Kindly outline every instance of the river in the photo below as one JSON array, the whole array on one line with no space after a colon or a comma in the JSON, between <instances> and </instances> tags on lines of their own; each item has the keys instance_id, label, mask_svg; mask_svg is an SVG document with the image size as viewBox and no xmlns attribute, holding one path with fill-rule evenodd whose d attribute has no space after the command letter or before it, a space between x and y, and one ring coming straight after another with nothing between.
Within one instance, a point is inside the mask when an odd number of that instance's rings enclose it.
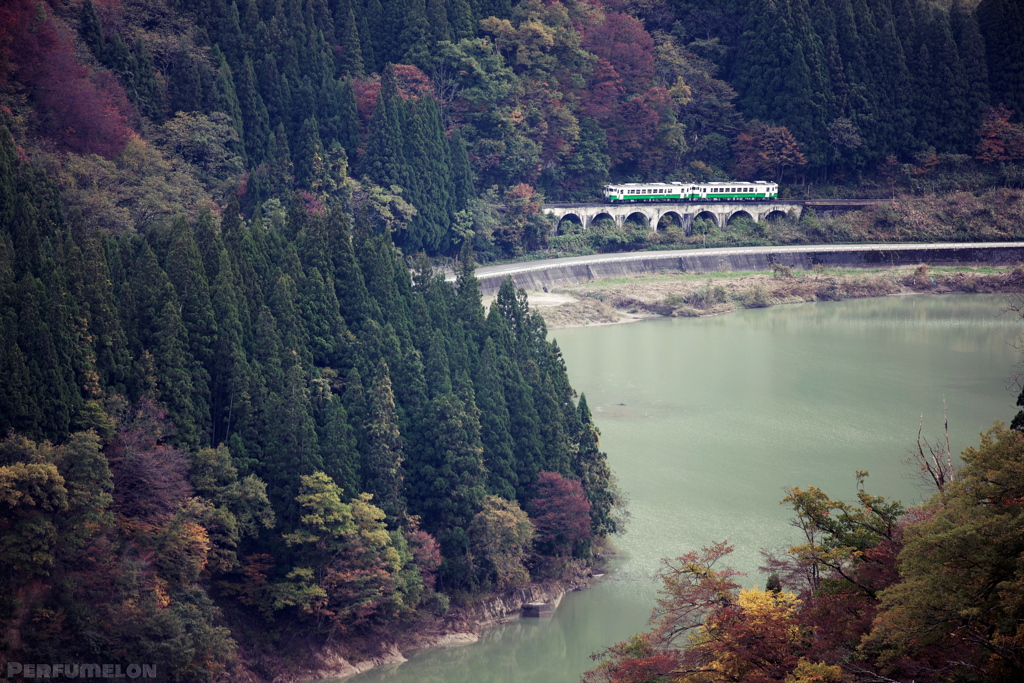
<instances>
[{"instance_id":1,"label":"river","mask_svg":"<svg viewBox=\"0 0 1024 683\"><path fill-rule=\"evenodd\" d=\"M788 486L818 485L834 498L854 499L856 470L869 470L868 490L913 504L928 495L904 460L914 443L922 414L926 438L940 439L945 398L953 449L957 454L997 419L1008 421L1016 411L1007 380L1022 357L1010 342L1024 327L1013 315L1003 314L1004 296L900 297L782 306L699 319L665 319L626 325L559 330L552 334L561 346L573 387L585 394L603 435L602 446L629 502L628 532L615 540L622 554L592 589L567 595L552 618L518 620L485 632L478 643L417 653L402 666L372 671L350 681L406 683L570 683L594 665L590 654L644 629L656 596L655 573L662 557L675 556L721 539L735 545L732 566L747 573L746 585L763 585L765 577L758 573L759 548L782 549L799 539L788 522L790 510L778 504Z\"/></svg>"}]
</instances>

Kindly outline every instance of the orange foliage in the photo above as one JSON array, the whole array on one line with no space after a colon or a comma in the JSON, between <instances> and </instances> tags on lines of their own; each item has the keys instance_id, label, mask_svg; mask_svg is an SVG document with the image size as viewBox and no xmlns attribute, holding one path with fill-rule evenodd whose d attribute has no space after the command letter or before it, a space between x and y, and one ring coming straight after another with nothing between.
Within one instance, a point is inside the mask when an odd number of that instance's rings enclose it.
<instances>
[{"instance_id":1,"label":"orange foliage","mask_svg":"<svg viewBox=\"0 0 1024 683\"><path fill-rule=\"evenodd\" d=\"M983 163L1006 162L1024 160L1024 125L1010 123L1009 119L1015 113L1001 104L997 107L989 110L983 117L979 132L981 139L976 148L976 158Z\"/></svg>"},{"instance_id":2,"label":"orange foliage","mask_svg":"<svg viewBox=\"0 0 1024 683\"><path fill-rule=\"evenodd\" d=\"M805 166L807 161L797 140L785 126L769 126L755 119L738 135L734 147L737 162L733 171L738 178L753 179L760 174L769 175L780 181L783 171L789 168Z\"/></svg>"}]
</instances>

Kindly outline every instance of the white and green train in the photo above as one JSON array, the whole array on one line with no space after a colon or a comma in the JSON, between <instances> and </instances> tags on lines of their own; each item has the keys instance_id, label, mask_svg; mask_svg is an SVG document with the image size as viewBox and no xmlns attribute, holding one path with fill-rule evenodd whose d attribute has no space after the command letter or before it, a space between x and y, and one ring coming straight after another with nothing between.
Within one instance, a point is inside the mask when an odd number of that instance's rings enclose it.
<instances>
[{"instance_id":1,"label":"white and green train","mask_svg":"<svg viewBox=\"0 0 1024 683\"><path fill-rule=\"evenodd\" d=\"M605 200L612 203L668 201L666 200L685 201L735 200L741 201L778 199L778 184L765 181L746 182L728 181L721 181L704 184L676 183L631 183L605 186L604 191Z\"/></svg>"}]
</instances>

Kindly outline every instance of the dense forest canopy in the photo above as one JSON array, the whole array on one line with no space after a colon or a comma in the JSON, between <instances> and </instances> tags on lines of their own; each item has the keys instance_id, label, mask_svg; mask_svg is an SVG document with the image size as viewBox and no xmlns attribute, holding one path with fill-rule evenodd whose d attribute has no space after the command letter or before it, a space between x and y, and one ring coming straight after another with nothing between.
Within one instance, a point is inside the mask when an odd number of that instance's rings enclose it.
<instances>
[{"instance_id":1,"label":"dense forest canopy","mask_svg":"<svg viewBox=\"0 0 1024 683\"><path fill-rule=\"evenodd\" d=\"M154 663L168 680L201 681L224 669L236 647L219 614L225 608L272 640L304 633L324 638L398 626L447 609L450 599L515 586L534 578L559 577L591 559L595 544L616 530L614 485L584 398L575 399L556 343L548 340L543 321L507 281L486 315L468 256L456 284L446 282L423 261L412 279L386 234L374 232L365 209L351 219L339 206L312 211L298 195L284 219L243 221L233 200L218 220L207 210L193 223L183 217L117 238L90 226L77 209L64 214L51 179L19 157L8 130L0 127L0 374L0 509L0 562L6 587L0 609L5 628L5 656L19 661L118 660Z\"/></svg>"},{"instance_id":2,"label":"dense forest canopy","mask_svg":"<svg viewBox=\"0 0 1024 683\"><path fill-rule=\"evenodd\" d=\"M544 198L590 200L609 179L831 178L969 164L992 168L1024 160L1024 4L1019 0L983 0L975 6L911 0L735 0L724 3L670 0L8 0L0 6L0 550L2 659L152 662L167 680L206 680L233 669L239 640L255 651L398 628L479 595L581 570L618 526L618 495L585 400L569 386L560 352L524 296L507 283L486 311L472 272L474 252L491 258L515 256L544 245L551 227L540 211ZM459 257L455 283L433 271L427 257ZM272 678L274 667L257 660L248 674Z\"/></svg>"},{"instance_id":3,"label":"dense forest canopy","mask_svg":"<svg viewBox=\"0 0 1024 683\"><path fill-rule=\"evenodd\" d=\"M854 179L909 164L919 173L941 165L958 168L973 160L988 165L1024 160L1024 46L1024 5L1018 0L984 0L976 4L919 0L740 0L560 1L456 0L78 0L46 3L12 0L0 12L6 39L0 47L0 73L7 76L13 127L44 135L51 144L86 156L60 160L61 183L93 220L109 228L136 229L160 212L191 211L209 197L221 205L236 191L246 220L259 206L286 207L295 188L317 203L353 191L346 177L359 178L404 253L455 254L468 236L480 253L511 255L543 245L547 230L536 199L595 199L603 182L610 180L813 179ZM145 188L128 188L139 171L164 182ZM89 184L101 186L108 201L89 201ZM512 207L500 216L492 207L499 202Z\"/></svg>"}]
</instances>

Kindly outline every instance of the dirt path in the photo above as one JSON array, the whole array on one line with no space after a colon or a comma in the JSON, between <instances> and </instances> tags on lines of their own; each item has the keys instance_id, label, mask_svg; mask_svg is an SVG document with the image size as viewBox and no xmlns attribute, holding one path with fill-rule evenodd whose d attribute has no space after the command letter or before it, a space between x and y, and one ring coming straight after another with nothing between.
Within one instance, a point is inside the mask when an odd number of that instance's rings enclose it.
<instances>
[{"instance_id":1,"label":"dirt path","mask_svg":"<svg viewBox=\"0 0 1024 683\"><path fill-rule=\"evenodd\" d=\"M720 314L743 308L756 308L781 304L907 294L992 293L1024 293L1024 269L987 267L939 267L917 266L873 270L851 269L816 269L812 271L792 271L783 267L772 273L738 273L674 274L591 282L544 292L529 292L529 302L543 315L550 329L623 323L658 317L690 317Z\"/></svg>"}]
</instances>

